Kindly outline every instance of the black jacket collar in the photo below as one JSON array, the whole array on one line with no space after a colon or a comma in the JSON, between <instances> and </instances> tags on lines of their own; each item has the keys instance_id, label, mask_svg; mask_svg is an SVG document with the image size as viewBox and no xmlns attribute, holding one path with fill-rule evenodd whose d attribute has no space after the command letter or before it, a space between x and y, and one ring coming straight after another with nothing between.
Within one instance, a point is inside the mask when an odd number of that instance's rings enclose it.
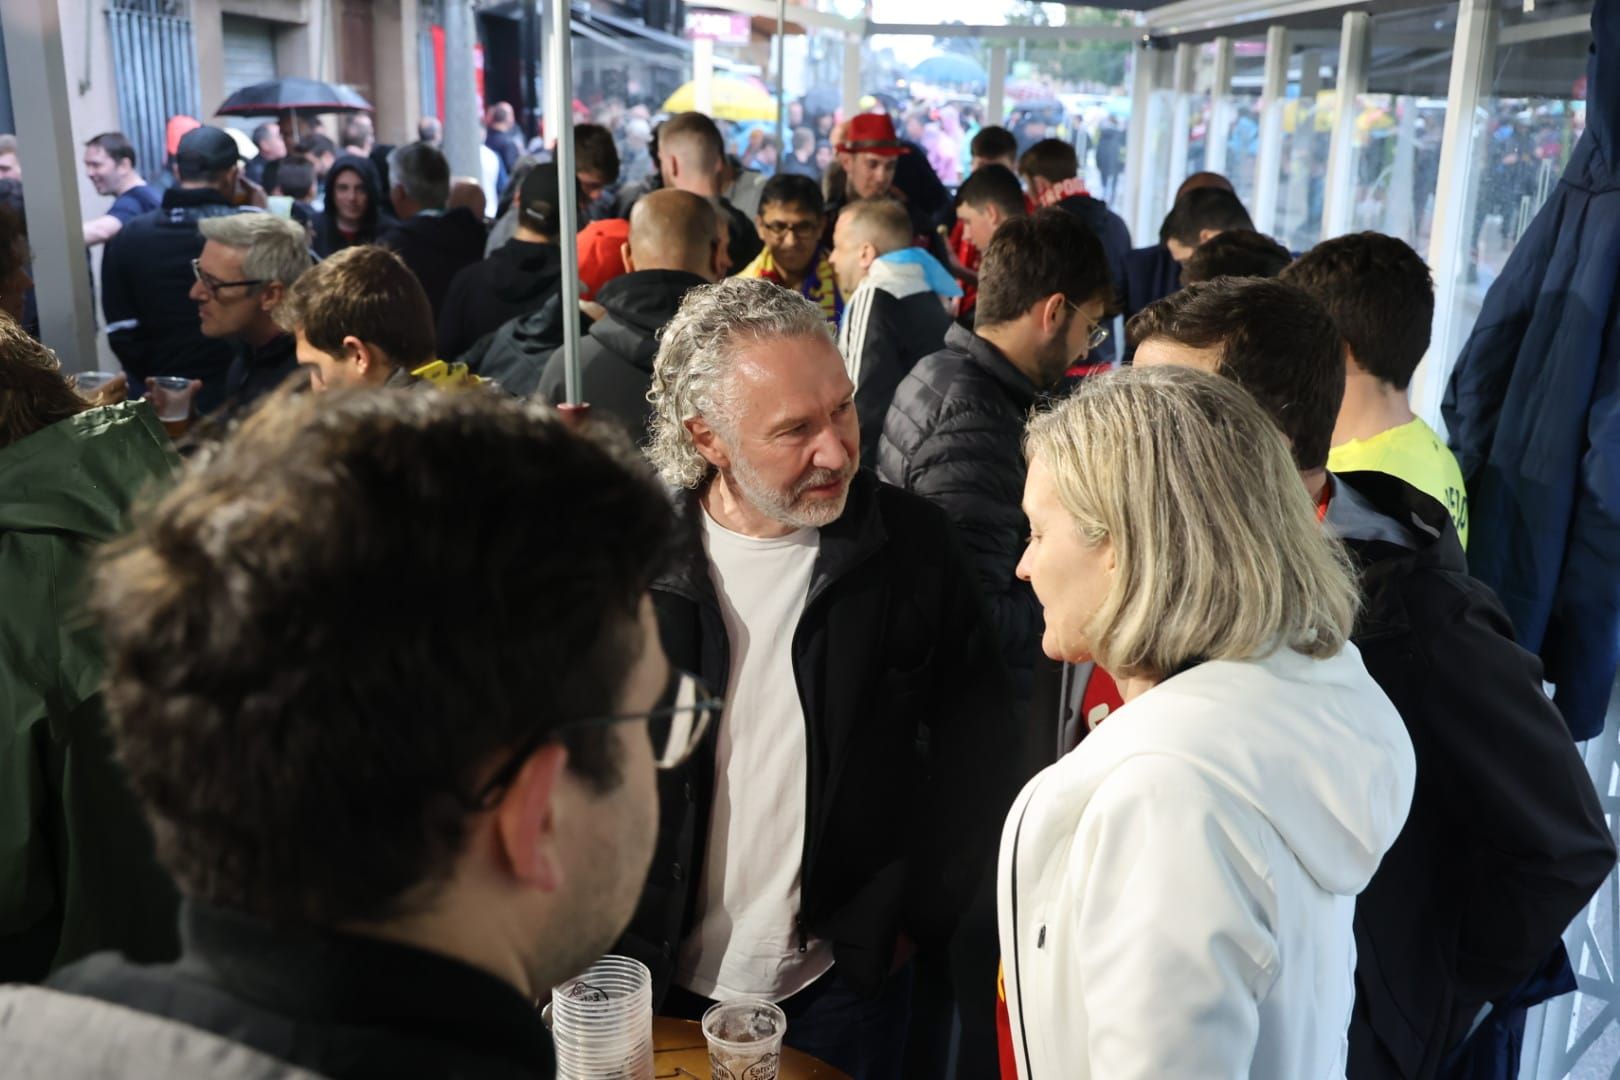
<instances>
[{"instance_id":1,"label":"black jacket collar","mask_svg":"<svg viewBox=\"0 0 1620 1080\"><path fill-rule=\"evenodd\" d=\"M214 188L187 188L175 187L164 191L161 207L165 210L193 208L205 206L218 206L229 207L233 205L230 200Z\"/></svg>"},{"instance_id":2,"label":"black jacket collar","mask_svg":"<svg viewBox=\"0 0 1620 1080\"><path fill-rule=\"evenodd\" d=\"M862 468L853 478L844 512L836 521L819 529L820 544L806 603L807 608L830 586L883 548L888 538L877 501L877 478ZM699 501L700 488L675 493L679 546L671 567L653 586L698 601L713 604L717 601L701 537L703 509Z\"/></svg>"},{"instance_id":3,"label":"black jacket collar","mask_svg":"<svg viewBox=\"0 0 1620 1080\"><path fill-rule=\"evenodd\" d=\"M181 912L182 963L237 996L287 1016L312 1015L336 1024L406 1030L435 1036L448 1043L464 1043L481 1055L503 1057L548 1080L555 1072L552 1042L535 1005L498 978L449 957L377 939L318 929L278 930L252 917L187 900Z\"/></svg>"},{"instance_id":4,"label":"black jacket collar","mask_svg":"<svg viewBox=\"0 0 1620 1080\"><path fill-rule=\"evenodd\" d=\"M1020 411L1026 411L1034 405L1040 396L1040 389L1020 371L1004 353L989 341L954 322L946 331L944 346L966 355L975 365L993 378L1006 392Z\"/></svg>"},{"instance_id":5,"label":"black jacket collar","mask_svg":"<svg viewBox=\"0 0 1620 1080\"><path fill-rule=\"evenodd\" d=\"M1364 471L1331 475L1334 485L1352 488L1373 510L1394 522L1411 542L1410 546L1350 535L1342 537L1358 571L1363 600L1353 637L1359 641L1378 636L1408 632L1411 624L1404 598L1404 589L1415 574L1468 574L1466 557L1449 513L1439 502L1399 478L1381 473ZM1332 524L1333 512L1330 503L1328 522Z\"/></svg>"}]
</instances>

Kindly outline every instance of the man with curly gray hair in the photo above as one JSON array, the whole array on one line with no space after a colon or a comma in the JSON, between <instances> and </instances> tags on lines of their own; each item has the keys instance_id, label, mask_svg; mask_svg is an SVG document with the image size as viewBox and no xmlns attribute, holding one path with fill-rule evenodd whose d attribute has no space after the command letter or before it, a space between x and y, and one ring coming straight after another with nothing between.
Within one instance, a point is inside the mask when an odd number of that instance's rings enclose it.
<instances>
[{"instance_id":1,"label":"man with curly gray hair","mask_svg":"<svg viewBox=\"0 0 1620 1080\"><path fill-rule=\"evenodd\" d=\"M748 996L779 1002L790 1018L786 1041L859 1079L901 1076L912 981L911 950L946 943L993 859L996 823L1032 768L1007 706L1011 694L973 571L943 512L859 469L859 437L852 386L821 311L804 297L762 279L730 279L689 291L662 336L649 398L655 413L649 455L677 493L680 555L652 591L671 662L702 675L728 703L722 720L683 771L663 785L659 845L639 914L621 948L651 965L664 1014L697 1018L714 1001ZM994 964L982 976L986 1010L993 1008Z\"/></svg>"}]
</instances>

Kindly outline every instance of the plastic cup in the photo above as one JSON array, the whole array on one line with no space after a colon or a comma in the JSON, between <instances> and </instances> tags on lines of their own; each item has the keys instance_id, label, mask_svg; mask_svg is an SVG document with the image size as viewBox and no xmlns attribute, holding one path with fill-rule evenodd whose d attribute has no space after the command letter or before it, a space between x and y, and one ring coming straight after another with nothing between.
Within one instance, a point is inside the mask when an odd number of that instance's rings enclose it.
<instances>
[{"instance_id":1,"label":"plastic cup","mask_svg":"<svg viewBox=\"0 0 1620 1080\"><path fill-rule=\"evenodd\" d=\"M780 1008L770 1002L743 999L719 1003L709 1008L703 1016L702 1028L707 1042L713 1080L777 1080L783 1039L787 1026L786 1016Z\"/></svg>"},{"instance_id":2,"label":"plastic cup","mask_svg":"<svg viewBox=\"0 0 1620 1080\"><path fill-rule=\"evenodd\" d=\"M267 207L270 213L285 220L290 220L292 216L292 209L294 202L293 197L282 195L268 195L267 200Z\"/></svg>"},{"instance_id":3,"label":"plastic cup","mask_svg":"<svg viewBox=\"0 0 1620 1080\"><path fill-rule=\"evenodd\" d=\"M550 1005L542 1012L552 1031L559 1080L652 1080L653 1068L651 974L644 964L626 957L605 956L584 973L554 988Z\"/></svg>"},{"instance_id":4,"label":"plastic cup","mask_svg":"<svg viewBox=\"0 0 1620 1080\"><path fill-rule=\"evenodd\" d=\"M88 371L74 374L74 384L79 393L85 396L90 396L117 377L118 373L107 371Z\"/></svg>"},{"instance_id":5,"label":"plastic cup","mask_svg":"<svg viewBox=\"0 0 1620 1080\"><path fill-rule=\"evenodd\" d=\"M190 379L172 376L158 376L150 379L147 396L156 410L159 418L171 435L177 435L184 432L186 424L190 417L195 390Z\"/></svg>"}]
</instances>

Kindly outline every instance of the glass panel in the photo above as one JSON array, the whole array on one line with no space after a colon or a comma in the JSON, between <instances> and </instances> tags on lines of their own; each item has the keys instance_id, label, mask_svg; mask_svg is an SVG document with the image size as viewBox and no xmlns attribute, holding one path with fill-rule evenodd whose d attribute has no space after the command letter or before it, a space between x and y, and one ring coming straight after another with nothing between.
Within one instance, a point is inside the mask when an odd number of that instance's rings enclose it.
<instances>
[{"instance_id":1,"label":"glass panel","mask_svg":"<svg viewBox=\"0 0 1620 1080\"><path fill-rule=\"evenodd\" d=\"M1373 230L1401 238L1427 257L1446 105L1451 54L1455 36L1455 8L1448 6L1376 16L1372 19L1367 93L1356 97L1352 155L1354 184L1351 231Z\"/></svg>"},{"instance_id":2,"label":"glass panel","mask_svg":"<svg viewBox=\"0 0 1620 1080\"><path fill-rule=\"evenodd\" d=\"M1187 104L1187 150L1184 176L1205 170L1207 166L1207 154L1213 110L1212 84L1214 73L1215 46L1212 42L1200 46L1193 86ZM1173 178L1179 183L1181 177Z\"/></svg>"},{"instance_id":3,"label":"glass panel","mask_svg":"<svg viewBox=\"0 0 1620 1080\"><path fill-rule=\"evenodd\" d=\"M1499 273L1531 219L1535 216L1559 178L1585 122L1586 64L1590 34L1582 33L1499 46L1494 57L1494 75L1475 110L1465 177L1467 195L1457 295L1441 347L1454 358L1478 316L1486 292ZM1504 16L1504 28L1579 13L1579 9L1563 4L1537 12L1535 17Z\"/></svg>"},{"instance_id":4,"label":"glass panel","mask_svg":"<svg viewBox=\"0 0 1620 1080\"><path fill-rule=\"evenodd\" d=\"M1264 39L1234 41L1233 76L1230 91L1219 100L1214 120L1216 130L1226 143L1226 157L1224 173L1232 183L1236 194L1246 207L1253 209L1256 179L1255 173L1260 141L1260 97L1263 86Z\"/></svg>"},{"instance_id":5,"label":"glass panel","mask_svg":"<svg viewBox=\"0 0 1620 1080\"><path fill-rule=\"evenodd\" d=\"M1335 110L1337 45L1325 40L1291 50L1287 92L1282 114L1283 133L1276 220L1271 231L1279 242L1294 250L1307 250L1321 238L1324 183Z\"/></svg>"}]
</instances>

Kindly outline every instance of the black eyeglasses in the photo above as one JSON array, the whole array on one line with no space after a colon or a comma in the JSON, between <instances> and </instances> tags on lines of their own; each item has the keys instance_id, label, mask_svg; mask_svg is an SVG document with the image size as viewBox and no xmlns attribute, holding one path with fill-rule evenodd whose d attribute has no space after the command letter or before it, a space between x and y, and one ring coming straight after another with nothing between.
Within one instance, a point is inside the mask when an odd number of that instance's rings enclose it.
<instances>
[{"instance_id":1,"label":"black eyeglasses","mask_svg":"<svg viewBox=\"0 0 1620 1080\"><path fill-rule=\"evenodd\" d=\"M1100 324L1094 324L1088 336L1087 345L1088 351L1098 348L1109 336L1110 332L1108 328ZM1077 303L1065 298L1065 304L1089 323L1090 319Z\"/></svg>"},{"instance_id":2,"label":"black eyeglasses","mask_svg":"<svg viewBox=\"0 0 1620 1080\"><path fill-rule=\"evenodd\" d=\"M222 281L209 274L200 267L200 260L194 258L190 263L197 282L203 285L210 295L215 296L221 288L257 286L265 283L263 279L251 279L236 281Z\"/></svg>"},{"instance_id":3,"label":"black eyeglasses","mask_svg":"<svg viewBox=\"0 0 1620 1080\"><path fill-rule=\"evenodd\" d=\"M519 744L505 762L483 786L471 803L478 809L490 809L498 794L510 785L528 759L540 746L557 741L569 731L646 720L656 766L660 771L676 768L688 760L711 726L717 723L724 706L723 700L713 695L695 675L672 669L668 684L658 707L644 713L612 715L573 720L536 732Z\"/></svg>"},{"instance_id":4,"label":"black eyeglasses","mask_svg":"<svg viewBox=\"0 0 1620 1080\"><path fill-rule=\"evenodd\" d=\"M774 221L761 223L761 227L775 240L782 240L790 231L798 241L808 241L818 236L823 228L819 222L799 222L793 223Z\"/></svg>"}]
</instances>

